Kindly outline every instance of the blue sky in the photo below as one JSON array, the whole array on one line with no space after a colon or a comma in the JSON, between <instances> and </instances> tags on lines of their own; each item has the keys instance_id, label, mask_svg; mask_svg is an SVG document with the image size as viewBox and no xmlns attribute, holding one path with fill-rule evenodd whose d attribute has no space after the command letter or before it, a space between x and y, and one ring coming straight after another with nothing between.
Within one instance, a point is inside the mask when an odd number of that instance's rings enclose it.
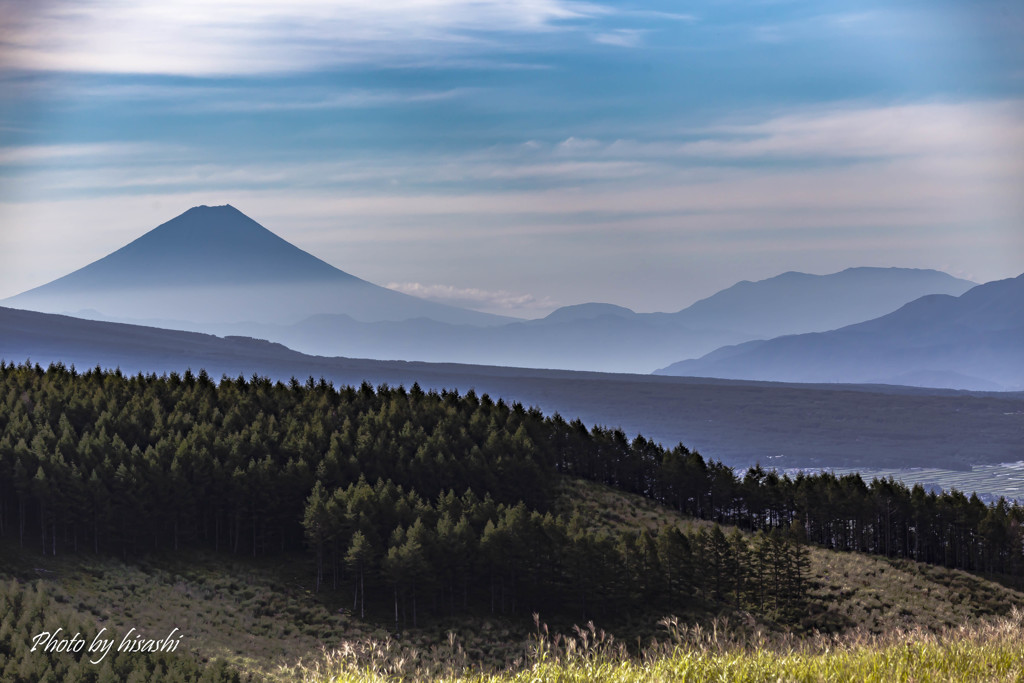
<instances>
[{"instance_id":1,"label":"blue sky","mask_svg":"<svg viewBox=\"0 0 1024 683\"><path fill-rule=\"evenodd\" d=\"M534 317L565 304L604 300L640 310L677 310L740 279L761 279L789 270L825 273L856 265L928 267L983 281L1024 273L1024 5L1018 2L731 2L578 2L566 0L381 0L373 3L312 0L136 3L123 0L0 2L0 298L34 286L91 262L193 205L231 203L282 236L353 274L397 289L492 311Z\"/></svg>"}]
</instances>

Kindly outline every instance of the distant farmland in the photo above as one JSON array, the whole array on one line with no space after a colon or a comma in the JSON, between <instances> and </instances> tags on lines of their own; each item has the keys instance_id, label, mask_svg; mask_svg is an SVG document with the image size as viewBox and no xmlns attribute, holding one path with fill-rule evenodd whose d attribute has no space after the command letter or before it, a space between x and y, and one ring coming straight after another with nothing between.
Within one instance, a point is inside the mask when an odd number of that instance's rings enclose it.
<instances>
[{"instance_id":1,"label":"distant farmland","mask_svg":"<svg viewBox=\"0 0 1024 683\"><path fill-rule=\"evenodd\" d=\"M979 498L987 503L997 501L1001 496L1011 502L1016 501L1024 503L1024 461L987 465L976 465L969 471L934 468L826 468L818 470L803 470L809 473L821 471L831 471L838 475L859 472L866 483L876 478L883 479L891 477L909 486L920 484L927 490L950 490L955 489L969 495L976 492ZM799 467L784 471L791 476L799 472Z\"/></svg>"}]
</instances>

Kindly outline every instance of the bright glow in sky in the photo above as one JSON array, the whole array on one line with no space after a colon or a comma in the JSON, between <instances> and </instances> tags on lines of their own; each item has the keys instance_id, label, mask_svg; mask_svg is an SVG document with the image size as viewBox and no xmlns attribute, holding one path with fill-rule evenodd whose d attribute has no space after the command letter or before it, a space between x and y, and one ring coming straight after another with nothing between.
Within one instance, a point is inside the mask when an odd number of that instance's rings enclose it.
<instances>
[{"instance_id":1,"label":"bright glow in sky","mask_svg":"<svg viewBox=\"0 0 1024 683\"><path fill-rule=\"evenodd\" d=\"M169 0L161 3L0 0L0 299L90 263L193 205L230 203L286 239L357 276L407 292L501 313L537 317L560 305L602 300L642 311L674 311L741 279L760 279L793 269L821 274L861 265L936 268L981 282L1024 273L1024 5L1009 1L733 1L361 0Z\"/></svg>"}]
</instances>

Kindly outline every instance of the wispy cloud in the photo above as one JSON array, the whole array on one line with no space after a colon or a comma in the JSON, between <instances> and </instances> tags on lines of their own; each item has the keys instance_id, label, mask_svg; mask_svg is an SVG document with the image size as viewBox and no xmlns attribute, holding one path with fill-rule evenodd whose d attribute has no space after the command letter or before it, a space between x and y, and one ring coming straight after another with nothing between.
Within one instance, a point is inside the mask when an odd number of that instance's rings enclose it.
<instances>
[{"instance_id":1,"label":"wispy cloud","mask_svg":"<svg viewBox=\"0 0 1024 683\"><path fill-rule=\"evenodd\" d=\"M184 109L235 112L286 111L341 109L356 109L418 104L436 102L467 96L478 91L468 88L454 88L445 90L431 91L427 90L395 91L356 89L326 95L322 92L289 92L279 93L273 99L255 94L235 93L232 97L186 105Z\"/></svg>"},{"instance_id":2,"label":"wispy cloud","mask_svg":"<svg viewBox=\"0 0 1024 683\"><path fill-rule=\"evenodd\" d=\"M531 310L549 310L559 305L549 297L537 297L531 294L516 293L503 290L494 291L476 288L463 288L441 284L423 284L416 282L391 282L386 285L387 288L407 294L440 302L496 311L501 310L516 312Z\"/></svg>"},{"instance_id":3,"label":"wispy cloud","mask_svg":"<svg viewBox=\"0 0 1024 683\"><path fill-rule=\"evenodd\" d=\"M95 0L84 4L73 0L55 0L26 7L22 0L1 0L0 10L9 21L0 46L0 63L9 68L35 70L198 75L283 73L355 63L384 63L476 54L500 46L501 36L551 33L586 19L611 13L602 5L574 0L383 0L369 4L360 0L296 0L286 3L275 0L232 0L224 3L199 0L171 0L159 3L142 3L126 0Z\"/></svg>"},{"instance_id":4,"label":"wispy cloud","mask_svg":"<svg viewBox=\"0 0 1024 683\"><path fill-rule=\"evenodd\" d=\"M837 36L860 33L875 36L913 30L914 21L920 22L921 17L897 9L887 8L867 11L849 12L843 10L805 16L798 16L770 23L753 25L749 29L755 41L769 43L788 43L814 36L829 35Z\"/></svg>"},{"instance_id":5,"label":"wispy cloud","mask_svg":"<svg viewBox=\"0 0 1024 683\"><path fill-rule=\"evenodd\" d=\"M0 148L0 165L37 164L16 179L40 193L87 192L114 194L146 188L180 191L207 187L240 190L272 186L283 188L314 188L373 196L452 196L542 194L555 189L567 192L563 204L574 204L573 196L596 194L599 205L606 197L664 189L685 197L686 188L734 184L749 191L751 183L806 176L810 184L836 182L828 197L849 197L850 205L870 207L889 194L888 188L918 185L921 177L930 178L932 193L951 198L983 182L996 195L1024 178L1024 102L1006 102L942 103L870 107L858 104L800 109L758 121L720 123L697 129L681 129L654 140L609 139L571 136L557 141L532 140L522 143L440 154L421 154L411 150L383 155L348 151L339 158L243 161L216 160L198 148L120 143ZM869 177L885 178L876 191L859 194L847 186L852 175L867 174L868 178L854 187L876 184ZM912 170L915 175L890 178L886 175ZM627 204L621 210L642 210ZM532 210L529 204L513 211ZM656 206L672 206L659 199Z\"/></svg>"},{"instance_id":6,"label":"wispy cloud","mask_svg":"<svg viewBox=\"0 0 1024 683\"><path fill-rule=\"evenodd\" d=\"M563 157L585 156L601 159L624 159L701 160L727 162L816 160L821 161L886 160L904 157L932 157L937 160L973 157L1020 159L1024 144L1024 100L1007 100L991 102L939 102L875 106L854 102L805 107L750 121L724 121L707 126L666 131L660 139L642 140L624 138L609 140L568 138L554 146L554 152ZM534 143L534 149L544 149L543 143Z\"/></svg>"},{"instance_id":7,"label":"wispy cloud","mask_svg":"<svg viewBox=\"0 0 1024 683\"><path fill-rule=\"evenodd\" d=\"M850 103L816 107L748 124L722 125L706 129L705 134L718 137L679 146L679 152L727 157L812 157L853 158L992 153L1001 149L1020 150L1024 145L1024 102L1016 100L999 102L922 103L890 106L867 106Z\"/></svg>"},{"instance_id":8,"label":"wispy cloud","mask_svg":"<svg viewBox=\"0 0 1024 683\"><path fill-rule=\"evenodd\" d=\"M698 22L698 18L695 14L636 9L632 10L626 9L618 10L618 13L626 16L674 21L688 23Z\"/></svg>"},{"instance_id":9,"label":"wispy cloud","mask_svg":"<svg viewBox=\"0 0 1024 683\"><path fill-rule=\"evenodd\" d=\"M223 161L211 162L201 149L163 143L117 142L0 146L0 165L45 164L54 179L65 164L74 172L66 176L60 187L83 189L106 187L111 190L140 184L155 185L213 178L247 180L256 183L275 181L330 184L380 180L397 181L403 185L516 180L552 181L621 180L668 172L668 165L680 173L712 163L746 166L753 162L887 162L903 158L926 158L938 166L988 164L993 171L1020 172L1024 162L1024 101L1013 100L998 102L930 103L869 107L856 103L804 108L755 121L726 121L707 126L663 131L662 137L646 140L571 136L555 141L538 140L428 156L405 153L360 157L347 153L342 161L274 161L268 158L236 167ZM390 103L439 101L463 96L463 90L438 91L355 91L316 99L313 92L300 93L281 102L215 101L196 106L236 107L240 110L385 106ZM146 164L145 172L122 166L127 159ZM90 166L88 172L73 179L82 166Z\"/></svg>"},{"instance_id":10,"label":"wispy cloud","mask_svg":"<svg viewBox=\"0 0 1024 683\"><path fill-rule=\"evenodd\" d=\"M82 161L92 165L116 162L120 163L130 158L140 158L156 154L167 155L173 148L169 146L152 143L114 142L96 143L29 145L0 147L0 165L24 165L42 163L50 164L75 161Z\"/></svg>"},{"instance_id":11,"label":"wispy cloud","mask_svg":"<svg viewBox=\"0 0 1024 683\"><path fill-rule=\"evenodd\" d=\"M593 36L595 42L603 44L621 47L637 47L642 43L643 38L647 31L642 29L615 29L611 31L598 33Z\"/></svg>"}]
</instances>

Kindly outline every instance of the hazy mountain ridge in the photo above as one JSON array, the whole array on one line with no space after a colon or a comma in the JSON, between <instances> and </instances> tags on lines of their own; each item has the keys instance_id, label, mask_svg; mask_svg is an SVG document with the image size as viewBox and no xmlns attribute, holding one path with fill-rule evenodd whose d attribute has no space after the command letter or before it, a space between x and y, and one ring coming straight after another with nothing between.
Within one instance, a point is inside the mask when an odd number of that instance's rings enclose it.
<instances>
[{"instance_id":1,"label":"hazy mountain ridge","mask_svg":"<svg viewBox=\"0 0 1024 683\"><path fill-rule=\"evenodd\" d=\"M240 332L273 338L306 353L444 362L448 361L613 372L645 373L682 356L697 357L722 346L771 335L776 330L826 329L841 322L861 322L861 315L887 312L925 292L944 291L964 292L974 284L936 271L881 268L858 268L827 276L789 273L755 283L741 283L675 313L637 313L624 307L603 303L590 303L563 307L543 318L484 329L466 326L457 327L427 320L365 324L339 316L315 316L287 328L222 327L212 330L221 333ZM842 303L862 299L866 302L847 308Z\"/></svg>"},{"instance_id":2,"label":"hazy mountain ridge","mask_svg":"<svg viewBox=\"0 0 1024 683\"><path fill-rule=\"evenodd\" d=\"M676 357L681 347L697 354L725 343L741 341L746 337L727 332L694 330L679 327L675 321L652 318L627 318L611 315L562 321L544 319L483 328L469 325L453 325L424 318L395 322L362 323L348 316L318 315L291 326L209 326L217 334L244 334L274 339L305 353L440 362L452 362L606 372L647 372L656 359Z\"/></svg>"},{"instance_id":3,"label":"hazy mountain ridge","mask_svg":"<svg viewBox=\"0 0 1024 683\"><path fill-rule=\"evenodd\" d=\"M611 316L623 318L633 318L639 314L628 308L612 304L591 302L590 303L578 304L560 307L543 318L532 322L539 324L552 323L561 323L598 318L598 317Z\"/></svg>"},{"instance_id":4,"label":"hazy mountain ridge","mask_svg":"<svg viewBox=\"0 0 1024 683\"><path fill-rule=\"evenodd\" d=\"M230 206L195 207L96 262L52 282L1 302L15 307L106 320L218 334L267 338L307 354L619 372L646 373L684 358L697 358L720 347L783 334L830 329L890 312L925 293L961 294L974 284L937 271L885 268L854 268L826 276L791 272L756 282L743 281L675 313L639 313L607 302L565 306L538 320L523 321L440 304L385 289L340 270L291 244Z\"/></svg>"},{"instance_id":5,"label":"hazy mountain ridge","mask_svg":"<svg viewBox=\"0 0 1024 683\"><path fill-rule=\"evenodd\" d=\"M695 360L680 361L662 369L657 374L753 379L771 381L903 383L966 389L1017 390L1024 388L1024 275L977 286L958 297L939 295L924 296L885 316L824 333L785 336L722 348Z\"/></svg>"},{"instance_id":6,"label":"hazy mountain ridge","mask_svg":"<svg viewBox=\"0 0 1024 683\"><path fill-rule=\"evenodd\" d=\"M857 267L826 275L814 275L792 271L757 282L743 281L696 303L676 314L685 324L696 327L734 329L762 339L786 334L825 331L878 317L922 296L932 294L959 295L974 287L974 283L934 270L894 268Z\"/></svg>"}]
</instances>

